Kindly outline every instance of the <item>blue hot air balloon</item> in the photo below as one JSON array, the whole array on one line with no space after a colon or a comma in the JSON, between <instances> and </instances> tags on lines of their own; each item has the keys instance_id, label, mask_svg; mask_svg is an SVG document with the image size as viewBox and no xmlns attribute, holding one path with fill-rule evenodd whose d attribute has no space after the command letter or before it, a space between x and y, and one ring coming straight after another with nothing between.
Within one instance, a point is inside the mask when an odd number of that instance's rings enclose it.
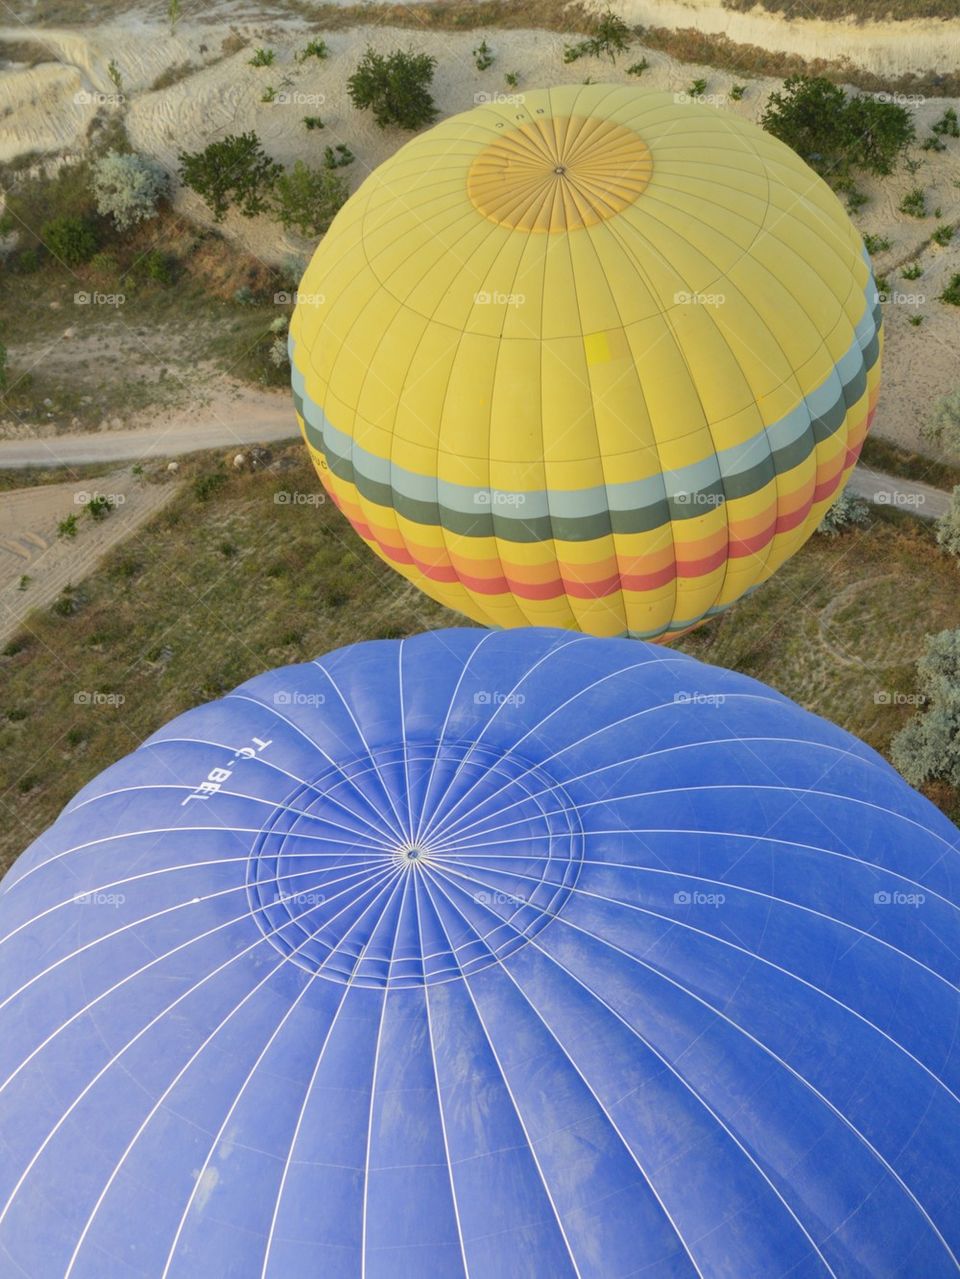
<instances>
[{"instance_id":1,"label":"blue hot air balloon","mask_svg":"<svg viewBox=\"0 0 960 1279\"><path fill-rule=\"evenodd\" d=\"M954 1276L960 1251L960 878L957 830L868 747L756 682L659 648L545 630L460 630L352 647L255 678L227 696L181 716L87 786L5 878L0 909L0 1274L38 1279L229 1276L242 1279L579 1279Z\"/></svg>"}]
</instances>

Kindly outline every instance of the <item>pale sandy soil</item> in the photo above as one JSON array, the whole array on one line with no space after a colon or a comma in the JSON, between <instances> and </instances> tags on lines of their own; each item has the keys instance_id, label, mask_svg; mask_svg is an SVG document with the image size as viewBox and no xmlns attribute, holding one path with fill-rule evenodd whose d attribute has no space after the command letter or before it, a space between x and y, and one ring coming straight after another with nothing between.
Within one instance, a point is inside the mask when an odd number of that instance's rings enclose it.
<instances>
[{"instance_id":1,"label":"pale sandy soil","mask_svg":"<svg viewBox=\"0 0 960 1279\"><path fill-rule=\"evenodd\" d=\"M293 59L309 35L299 19L181 22L175 37L160 23L127 17L90 29L0 29L0 41L42 39L51 61L0 73L0 161L31 151L78 148L97 109L122 112L133 145L174 170L178 149L200 149L215 136L255 129L270 154L289 166L299 157L317 163L325 145L345 142L358 158L344 173L354 188L408 136L376 128L368 114L353 109L345 85L367 43L383 51L399 46L433 54L438 61L433 93L444 116L470 107L478 94L506 92L505 72L517 71L522 88L590 79L638 83L624 69L644 55L651 65L640 82L645 89L685 91L695 77L706 79L708 99L719 108L756 120L779 80L739 77L748 90L740 103L727 98L734 77L635 46L615 67L595 59L563 63L564 36L542 31L485 32L497 60L488 71L478 72L471 54L482 34L370 27L324 34L332 56L299 64ZM931 403L959 381L960 310L935 300L952 273L960 271L960 231L945 249L929 242L938 223L960 224L960 140L950 140L945 153L915 152L919 167L914 175L902 167L893 178L860 183L870 201L855 219L863 231L890 239L891 249L876 255L876 265L899 297L887 306L887 349L884 385L875 430L884 437L915 447ZM773 22L793 40L810 26L758 14L738 15L699 2L684 7L676 0L622 0L632 21L670 23L709 26L720 13L734 38L761 43L760 27ZM284 234L275 222L229 215L223 231L252 254L274 264L309 254L312 244ZM897 211L904 194L917 184L925 190L931 216L916 220ZM951 100L931 99L914 106L919 138L924 137ZM156 92L150 87L165 69L186 64L196 68L171 87ZM191 193L179 191L175 206L200 222L209 221L205 208ZM123 102L104 107L96 95L116 93L106 69L113 59L122 76ZM255 68L248 65L253 49L260 45L276 50L276 66ZM901 54L913 49L912 22L896 26ZM917 258L925 271L917 281L903 281L898 269ZM809 28L810 53L829 57L835 50ZM308 133L301 122L304 115L321 115L326 128ZM224 39L245 38L248 47L224 55ZM739 16L761 25L750 34L733 29ZM287 102L263 103L262 96L272 86ZM849 40L864 29L850 24L819 24L843 26ZM942 56L952 56L945 36L935 45ZM908 319L917 312L925 318L917 328ZM917 32L920 61L928 56Z\"/></svg>"},{"instance_id":2,"label":"pale sandy soil","mask_svg":"<svg viewBox=\"0 0 960 1279\"><path fill-rule=\"evenodd\" d=\"M52 602L67 586L79 584L111 547L135 535L137 530L171 499L177 488L176 482L142 483L126 468L87 480L0 493L0 644L4 644L19 630L30 611ZM100 522L93 521L83 509L83 503L95 494L110 497L116 504L114 510ZM76 514L78 530L74 538L59 538L58 524L71 514Z\"/></svg>"},{"instance_id":3,"label":"pale sandy soil","mask_svg":"<svg viewBox=\"0 0 960 1279\"><path fill-rule=\"evenodd\" d=\"M804 4L793 5L788 20L757 7L746 13L724 9L717 0L612 0L612 7L632 25L678 29L694 28L712 34L724 34L738 44L751 44L769 50L796 54L808 60L821 59L838 62L845 60L861 68L892 78L928 71L955 72L960 64L960 22L925 20L865 22L852 18L839 22L804 17ZM594 7L607 8L607 0L596 0Z\"/></svg>"}]
</instances>

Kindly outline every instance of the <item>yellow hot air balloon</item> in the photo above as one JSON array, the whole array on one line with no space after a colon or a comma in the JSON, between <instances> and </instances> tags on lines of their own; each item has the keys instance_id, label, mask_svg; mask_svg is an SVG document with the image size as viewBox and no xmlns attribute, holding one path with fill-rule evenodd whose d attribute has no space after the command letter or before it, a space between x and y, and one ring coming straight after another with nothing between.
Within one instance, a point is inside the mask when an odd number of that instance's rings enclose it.
<instances>
[{"instance_id":1,"label":"yellow hot air balloon","mask_svg":"<svg viewBox=\"0 0 960 1279\"><path fill-rule=\"evenodd\" d=\"M703 104L615 85L567 85L478 106L415 137L371 175L340 211L304 275L289 336L294 388L303 433L326 488L360 535L379 555L435 599L487 625L554 625L595 634L667 639L723 610L767 578L810 536L855 463L876 403L882 335L877 292L863 243L835 195L789 148L756 126Z\"/></svg>"}]
</instances>

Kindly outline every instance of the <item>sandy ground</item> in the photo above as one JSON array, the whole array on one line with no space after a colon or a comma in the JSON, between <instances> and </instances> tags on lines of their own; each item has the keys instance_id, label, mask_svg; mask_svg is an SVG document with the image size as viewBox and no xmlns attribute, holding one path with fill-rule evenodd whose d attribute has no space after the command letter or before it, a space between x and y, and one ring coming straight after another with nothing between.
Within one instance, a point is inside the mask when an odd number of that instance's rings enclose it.
<instances>
[{"instance_id":1,"label":"sandy ground","mask_svg":"<svg viewBox=\"0 0 960 1279\"><path fill-rule=\"evenodd\" d=\"M142 483L126 468L94 479L0 493L0 644L6 644L32 610L50 603L69 585L79 583L111 547L131 536L172 498L177 488L176 482ZM115 503L113 511L99 523L89 518L82 505L96 494L108 497ZM71 514L77 515L77 532L74 538L58 537L58 524Z\"/></svg>"},{"instance_id":2,"label":"sandy ground","mask_svg":"<svg viewBox=\"0 0 960 1279\"><path fill-rule=\"evenodd\" d=\"M308 34L301 19L181 23L174 37L165 25L130 16L92 29L3 28L0 40L42 42L50 60L6 70L0 77L0 161L33 151L77 148L97 110L122 111L132 144L174 170L178 148L198 149L220 135L254 129L272 155L290 166L298 158L317 162L325 145L345 142L358 158L345 172L353 188L406 138L393 130L381 131L349 102L345 83L367 43L383 51L400 46L433 54L438 61L433 93L444 116L470 107L477 95L506 92L505 72L519 72L519 87L607 79L637 83L624 68L644 55L650 64L640 83L650 89L684 92L695 78L706 79L708 100L718 108L757 120L777 80L738 77L748 87L742 102L727 97L734 77L635 46L616 66L591 59L563 64L564 36L542 31L485 32L496 59L489 71L477 72L472 55L481 34L369 27L323 35L332 55L326 60L294 61ZM870 201L856 218L861 230L890 239L891 248L876 255L877 272L888 274L895 299L886 307L887 345L884 388L875 427L877 434L915 448L931 402L957 385L960 310L935 300L952 273L960 271L960 231L946 248L929 242L938 223L960 224L960 140L950 140L944 153L916 151L916 172L902 168L890 179L860 183ZM685 8L676 0L621 0L631 20L711 27L721 19L733 37L761 42L760 31L773 23L784 41L804 36L815 42L805 51L826 55L842 51L812 31L815 24L777 21L761 14L739 15L698 0ZM309 253L311 244L289 236L267 218L248 220L230 214L223 229L250 253L274 265ZM928 56L919 29L931 24L895 23L900 55L922 61ZM919 138L925 136L951 100L931 98L914 106ZM925 189L930 216L918 220L898 212L903 195L915 185ZM190 192L178 191L175 206L200 222L209 220L205 208ZM959 25L932 24L940 35L935 47L946 60ZM276 65L254 69L247 64L258 45L276 50ZM158 75L174 67L184 68L182 78L167 88L153 90ZM904 281L898 271L918 257L924 274L915 281ZM867 38L859 25L834 24L854 44ZM112 59L121 74L122 94L118 100L107 69ZM321 115L325 129L308 132L301 123L304 115ZM734 30L740 16L760 25L750 33ZM268 87L278 91L275 103L261 101ZM919 313L924 321L916 328L909 319ZM866 36L881 38L871 26Z\"/></svg>"},{"instance_id":3,"label":"sandy ground","mask_svg":"<svg viewBox=\"0 0 960 1279\"><path fill-rule=\"evenodd\" d=\"M757 7L747 13L725 9L715 0L612 0L612 7L630 23L674 29L694 28L712 34L723 33L736 43L755 45L765 49L797 54L807 59L846 60L861 68L892 78L931 70L954 73L960 63L960 23L934 20L867 22L850 19L839 23L805 17L803 4L793 5L788 20Z\"/></svg>"}]
</instances>

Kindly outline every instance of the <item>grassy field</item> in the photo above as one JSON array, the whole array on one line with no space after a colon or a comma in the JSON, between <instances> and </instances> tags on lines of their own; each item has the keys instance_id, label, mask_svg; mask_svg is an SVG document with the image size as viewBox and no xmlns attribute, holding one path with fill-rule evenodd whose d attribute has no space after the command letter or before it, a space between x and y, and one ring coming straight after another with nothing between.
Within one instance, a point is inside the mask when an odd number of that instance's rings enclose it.
<instances>
[{"instance_id":1,"label":"grassy field","mask_svg":"<svg viewBox=\"0 0 960 1279\"><path fill-rule=\"evenodd\" d=\"M398 636L463 621L423 597L367 551L323 493L298 445L277 452L264 470L237 474L212 457L184 461L182 491L162 515L114 552L98 571L32 617L28 627L0 657L0 805L0 865L5 865L48 825L77 789L173 716L266 668L305 659L357 639ZM906 516L876 519L868 529L834 538L817 537L765 587L726 616L683 640L680 646L706 661L743 670L845 726L882 751L912 710L895 699L914 688L913 666L925 633L957 625L958 566L937 551L930 532ZM942 789L933 796L957 818L957 795Z\"/></svg>"}]
</instances>

